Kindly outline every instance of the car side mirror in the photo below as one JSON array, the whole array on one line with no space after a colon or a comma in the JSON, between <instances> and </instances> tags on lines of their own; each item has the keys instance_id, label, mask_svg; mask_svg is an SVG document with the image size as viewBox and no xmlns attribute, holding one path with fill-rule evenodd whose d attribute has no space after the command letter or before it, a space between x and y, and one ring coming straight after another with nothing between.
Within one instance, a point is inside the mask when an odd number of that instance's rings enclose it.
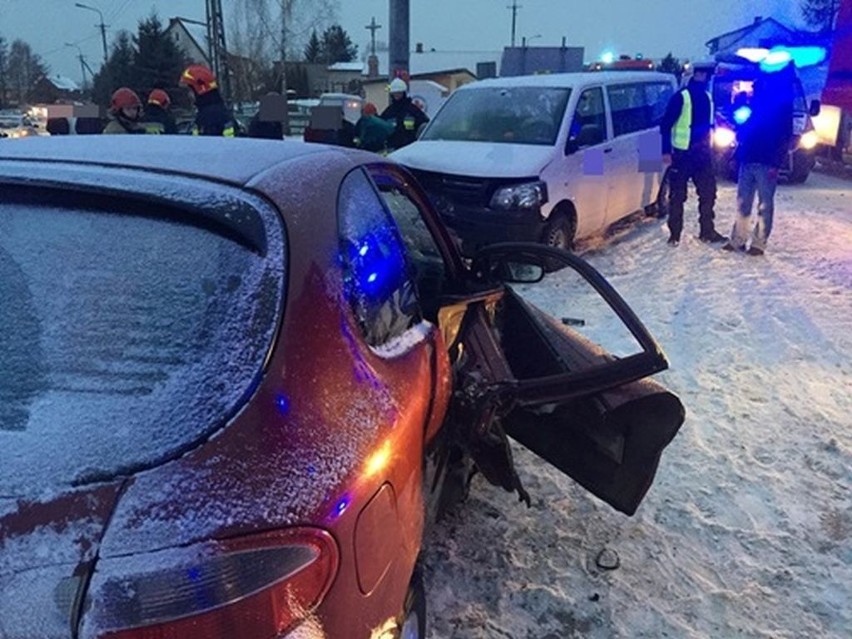
<instances>
[{"instance_id":1,"label":"car side mirror","mask_svg":"<svg viewBox=\"0 0 852 639\"><path fill-rule=\"evenodd\" d=\"M813 99L810 104L809 111L810 116L815 117L819 115L821 110L821 104L819 100Z\"/></svg>"}]
</instances>

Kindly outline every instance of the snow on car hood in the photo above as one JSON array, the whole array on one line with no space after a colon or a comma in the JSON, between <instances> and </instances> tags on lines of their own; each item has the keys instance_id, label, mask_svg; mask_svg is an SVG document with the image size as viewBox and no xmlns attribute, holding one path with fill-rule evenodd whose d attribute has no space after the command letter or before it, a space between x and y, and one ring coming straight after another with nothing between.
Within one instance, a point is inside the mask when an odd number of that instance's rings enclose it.
<instances>
[{"instance_id":1,"label":"snow on car hood","mask_svg":"<svg viewBox=\"0 0 852 639\"><path fill-rule=\"evenodd\" d=\"M391 154L391 158L408 167L413 169L479 177L514 178L538 175L552 159L554 151L552 146L460 141L418 141Z\"/></svg>"}]
</instances>

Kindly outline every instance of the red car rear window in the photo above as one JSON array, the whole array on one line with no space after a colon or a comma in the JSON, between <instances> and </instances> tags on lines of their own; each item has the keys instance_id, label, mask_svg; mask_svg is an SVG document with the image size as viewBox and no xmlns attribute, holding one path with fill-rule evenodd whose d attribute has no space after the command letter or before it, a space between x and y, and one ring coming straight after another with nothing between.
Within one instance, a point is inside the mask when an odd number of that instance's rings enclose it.
<instances>
[{"instance_id":1,"label":"red car rear window","mask_svg":"<svg viewBox=\"0 0 852 639\"><path fill-rule=\"evenodd\" d=\"M118 204L113 211L0 201L0 324L4 332L0 345L0 447L4 452L0 475L0 494L17 495L53 486L101 480L164 460L194 445L226 422L256 386L276 328L281 301L281 260L251 250L223 234L160 217L154 204L147 215L127 215Z\"/></svg>"}]
</instances>

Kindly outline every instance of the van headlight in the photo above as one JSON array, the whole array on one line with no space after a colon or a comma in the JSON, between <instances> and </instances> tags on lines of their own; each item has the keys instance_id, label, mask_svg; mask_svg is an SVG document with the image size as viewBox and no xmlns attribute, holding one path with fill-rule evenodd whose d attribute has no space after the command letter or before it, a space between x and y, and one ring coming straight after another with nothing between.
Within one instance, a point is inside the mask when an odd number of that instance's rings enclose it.
<instances>
[{"instance_id":1,"label":"van headlight","mask_svg":"<svg viewBox=\"0 0 852 639\"><path fill-rule=\"evenodd\" d=\"M802 135L800 139L799 144L800 148L806 150L810 150L814 149L817 145L819 141L817 133L813 130L809 130Z\"/></svg>"},{"instance_id":2,"label":"van headlight","mask_svg":"<svg viewBox=\"0 0 852 639\"><path fill-rule=\"evenodd\" d=\"M495 192L491 200L490 208L502 210L525 209L535 209L547 202L547 191L545 182L534 182L519 184L500 188Z\"/></svg>"},{"instance_id":3,"label":"van headlight","mask_svg":"<svg viewBox=\"0 0 852 639\"><path fill-rule=\"evenodd\" d=\"M736 134L733 130L726 127L717 127L713 133L713 143L718 148L728 148L734 146L736 139Z\"/></svg>"}]
</instances>

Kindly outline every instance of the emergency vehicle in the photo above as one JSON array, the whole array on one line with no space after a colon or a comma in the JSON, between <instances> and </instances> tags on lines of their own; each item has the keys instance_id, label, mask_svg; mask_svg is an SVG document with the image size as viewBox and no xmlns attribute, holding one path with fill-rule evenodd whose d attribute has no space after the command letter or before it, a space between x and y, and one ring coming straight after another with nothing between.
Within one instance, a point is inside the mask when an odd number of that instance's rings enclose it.
<instances>
[{"instance_id":1,"label":"emergency vehicle","mask_svg":"<svg viewBox=\"0 0 852 639\"><path fill-rule=\"evenodd\" d=\"M738 129L750 116L750 106L755 81L763 74L773 72L757 60L750 60L739 55L717 57L719 63L710 84L716 113L716 123L713 140L714 144L714 159L718 175L736 180L738 169L735 155ZM794 84L793 127L794 135L787 161L780 171L781 177L791 183L802 183L806 181L815 164L818 139L812 118L819 113L820 104L817 100L808 105L800 79L796 76Z\"/></svg>"}]
</instances>

